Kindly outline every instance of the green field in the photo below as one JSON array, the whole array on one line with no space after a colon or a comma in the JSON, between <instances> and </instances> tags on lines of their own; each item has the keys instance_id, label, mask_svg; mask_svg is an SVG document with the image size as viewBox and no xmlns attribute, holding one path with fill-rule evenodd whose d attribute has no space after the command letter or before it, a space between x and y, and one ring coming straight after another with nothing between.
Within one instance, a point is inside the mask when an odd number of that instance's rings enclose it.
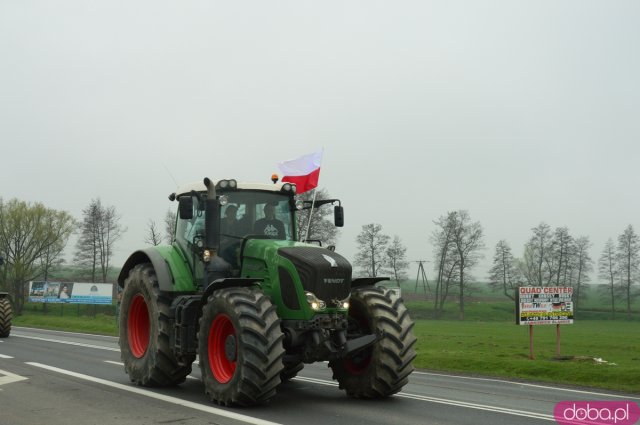
<instances>
[{"instance_id":1,"label":"green field","mask_svg":"<svg viewBox=\"0 0 640 425\"><path fill-rule=\"evenodd\" d=\"M561 360L556 359L556 326L538 326L534 328L534 360L529 359L529 326L516 326L511 322L485 322L433 320L417 320L415 332L418 338L416 367L431 370L461 372L488 376L518 378L562 384L571 384L640 393L640 327L638 323L617 321L577 321L572 325L561 326L560 347Z\"/></svg>"},{"instance_id":2,"label":"green field","mask_svg":"<svg viewBox=\"0 0 640 425\"><path fill-rule=\"evenodd\" d=\"M529 327L516 325L514 303L495 293L485 286L480 286L467 301L464 321L459 321L457 305L449 302L442 320L432 320L432 302L422 293L414 294L415 285L407 283L403 286L403 293L412 316L416 322L415 333L418 339L415 366L421 369L496 377L502 377L640 393L640 307L637 300L631 320L620 310L616 315L616 319L612 320L606 304L596 290L589 291L584 310L576 312L575 324L561 326L560 358L556 358L556 326L538 326L534 328L534 360L529 359ZM27 304L24 314L15 318L13 325L113 335L118 335L114 306L71 306L49 305L45 314L42 304Z\"/></svg>"}]
</instances>

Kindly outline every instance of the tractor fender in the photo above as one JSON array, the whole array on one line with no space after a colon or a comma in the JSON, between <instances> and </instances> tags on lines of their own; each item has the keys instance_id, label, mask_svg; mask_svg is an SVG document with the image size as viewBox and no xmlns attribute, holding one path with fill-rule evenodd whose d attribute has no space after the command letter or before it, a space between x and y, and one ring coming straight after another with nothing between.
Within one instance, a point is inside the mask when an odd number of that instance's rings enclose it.
<instances>
[{"instance_id":1,"label":"tractor fender","mask_svg":"<svg viewBox=\"0 0 640 425\"><path fill-rule=\"evenodd\" d=\"M117 280L120 287L124 287L124 281L128 277L130 270L140 263L151 263L157 276L159 289L167 292L196 290L191 279L186 278L190 273L188 266L180 257L175 255L175 251L170 247L161 250L156 247L151 247L134 252L126 261L122 268Z\"/></svg>"},{"instance_id":2,"label":"tractor fender","mask_svg":"<svg viewBox=\"0 0 640 425\"><path fill-rule=\"evenodd\" d=\"M353 279L351 283L351 287L354 288L368 286L372 286L379 282L384 281L390 280L389 277L370 277L366 278L359 278Z\"/></svg>"},{"instance_id":3,"label":"tractor fender","mask_svg":"<svg viewBox=\"0 0 640 425\"><path fill-rule=\"evenodd\" d=\"M259 287L263 279L255 278L227 278L223 279L219 279L215 280L207 287L202 295L201 302L202 300L203 305L207 303L208 298L215 290L220 289L234 287Z\"/></svg>"}]
</instances>

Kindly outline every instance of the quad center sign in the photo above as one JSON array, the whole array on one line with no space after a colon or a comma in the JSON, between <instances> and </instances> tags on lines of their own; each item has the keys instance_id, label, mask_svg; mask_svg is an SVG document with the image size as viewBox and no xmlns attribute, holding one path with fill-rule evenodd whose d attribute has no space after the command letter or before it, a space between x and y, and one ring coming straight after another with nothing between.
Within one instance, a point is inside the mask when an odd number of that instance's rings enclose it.
<instances>
[{"instance_id":1,"label":"quad center sign","mask_svg":"<svg viewBox=\"0 0 640 425\"><path fill-rule=\"evenodd\" d=\"M573 324L573 304L572 300L573 288L569 287L519 287L516 291L516 323L520 325Z\"/></svg>"}]
</instances>

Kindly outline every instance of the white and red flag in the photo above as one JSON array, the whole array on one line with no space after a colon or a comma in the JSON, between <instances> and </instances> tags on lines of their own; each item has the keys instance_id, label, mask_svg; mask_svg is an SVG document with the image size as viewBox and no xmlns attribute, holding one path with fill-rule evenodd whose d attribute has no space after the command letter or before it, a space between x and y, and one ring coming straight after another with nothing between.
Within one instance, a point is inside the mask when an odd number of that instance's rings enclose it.
<instances>
[{"instance_id":1,"label":"white and red flag","mask_svg":"<svg viewBox=\"0 0 640 425\"><path fill-rule=\"evenodd\" d=\"M296 184L297 193L303 193L317 187L318 183L323 152L321 149L312 153L293 159L287 160L277 164L283 175L282 181Z\"/></svg>"}]
</instances>

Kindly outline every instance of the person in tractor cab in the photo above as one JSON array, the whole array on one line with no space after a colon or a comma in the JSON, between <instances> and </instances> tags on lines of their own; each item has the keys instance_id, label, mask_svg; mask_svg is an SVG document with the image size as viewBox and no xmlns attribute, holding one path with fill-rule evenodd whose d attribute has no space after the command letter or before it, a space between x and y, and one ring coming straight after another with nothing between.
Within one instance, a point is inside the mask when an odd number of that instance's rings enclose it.
<instances>
[{"instance_id":1,"label":"person in tractor cab","mask_svg":"<svg viewBox=\"0 0 640 425\"><path fill-rule=\"evenodd\" d=\"M238 208L235 204L231 204L226 207L224 218L221 221L221 232L227 234L234 235L234 236L238 235L238 225L237 212Z\"/></svg>"},{"instance_id":2,"label":"person in tractor cab","mask_svg":"<svg viewBox=\"0 0 640 425\"><path fill-rule=\"evenodd\" d=\"M231 204L226 207L224 212L224 216L221 220L220 228L221 236L221 256L230 264L232 268L237 268L238 259L237 258L237 252L240 246L240 241L238 237L242 235L241 226L237 217L238 205Z\"/></svg>"},{"instance_id":3,"label":"person in tractor cab","mask_svg":"<svg viewBox=\"0 0 640 425\"><path fill-rule=\"evenodd\" d=\"M254 228L254 232L257 234L266 236L273 239L285 239L286 237L284 223L275 217L275 207L271 202L264 205L264 217L256 221Z\"/></svg>"}]
</instances>

